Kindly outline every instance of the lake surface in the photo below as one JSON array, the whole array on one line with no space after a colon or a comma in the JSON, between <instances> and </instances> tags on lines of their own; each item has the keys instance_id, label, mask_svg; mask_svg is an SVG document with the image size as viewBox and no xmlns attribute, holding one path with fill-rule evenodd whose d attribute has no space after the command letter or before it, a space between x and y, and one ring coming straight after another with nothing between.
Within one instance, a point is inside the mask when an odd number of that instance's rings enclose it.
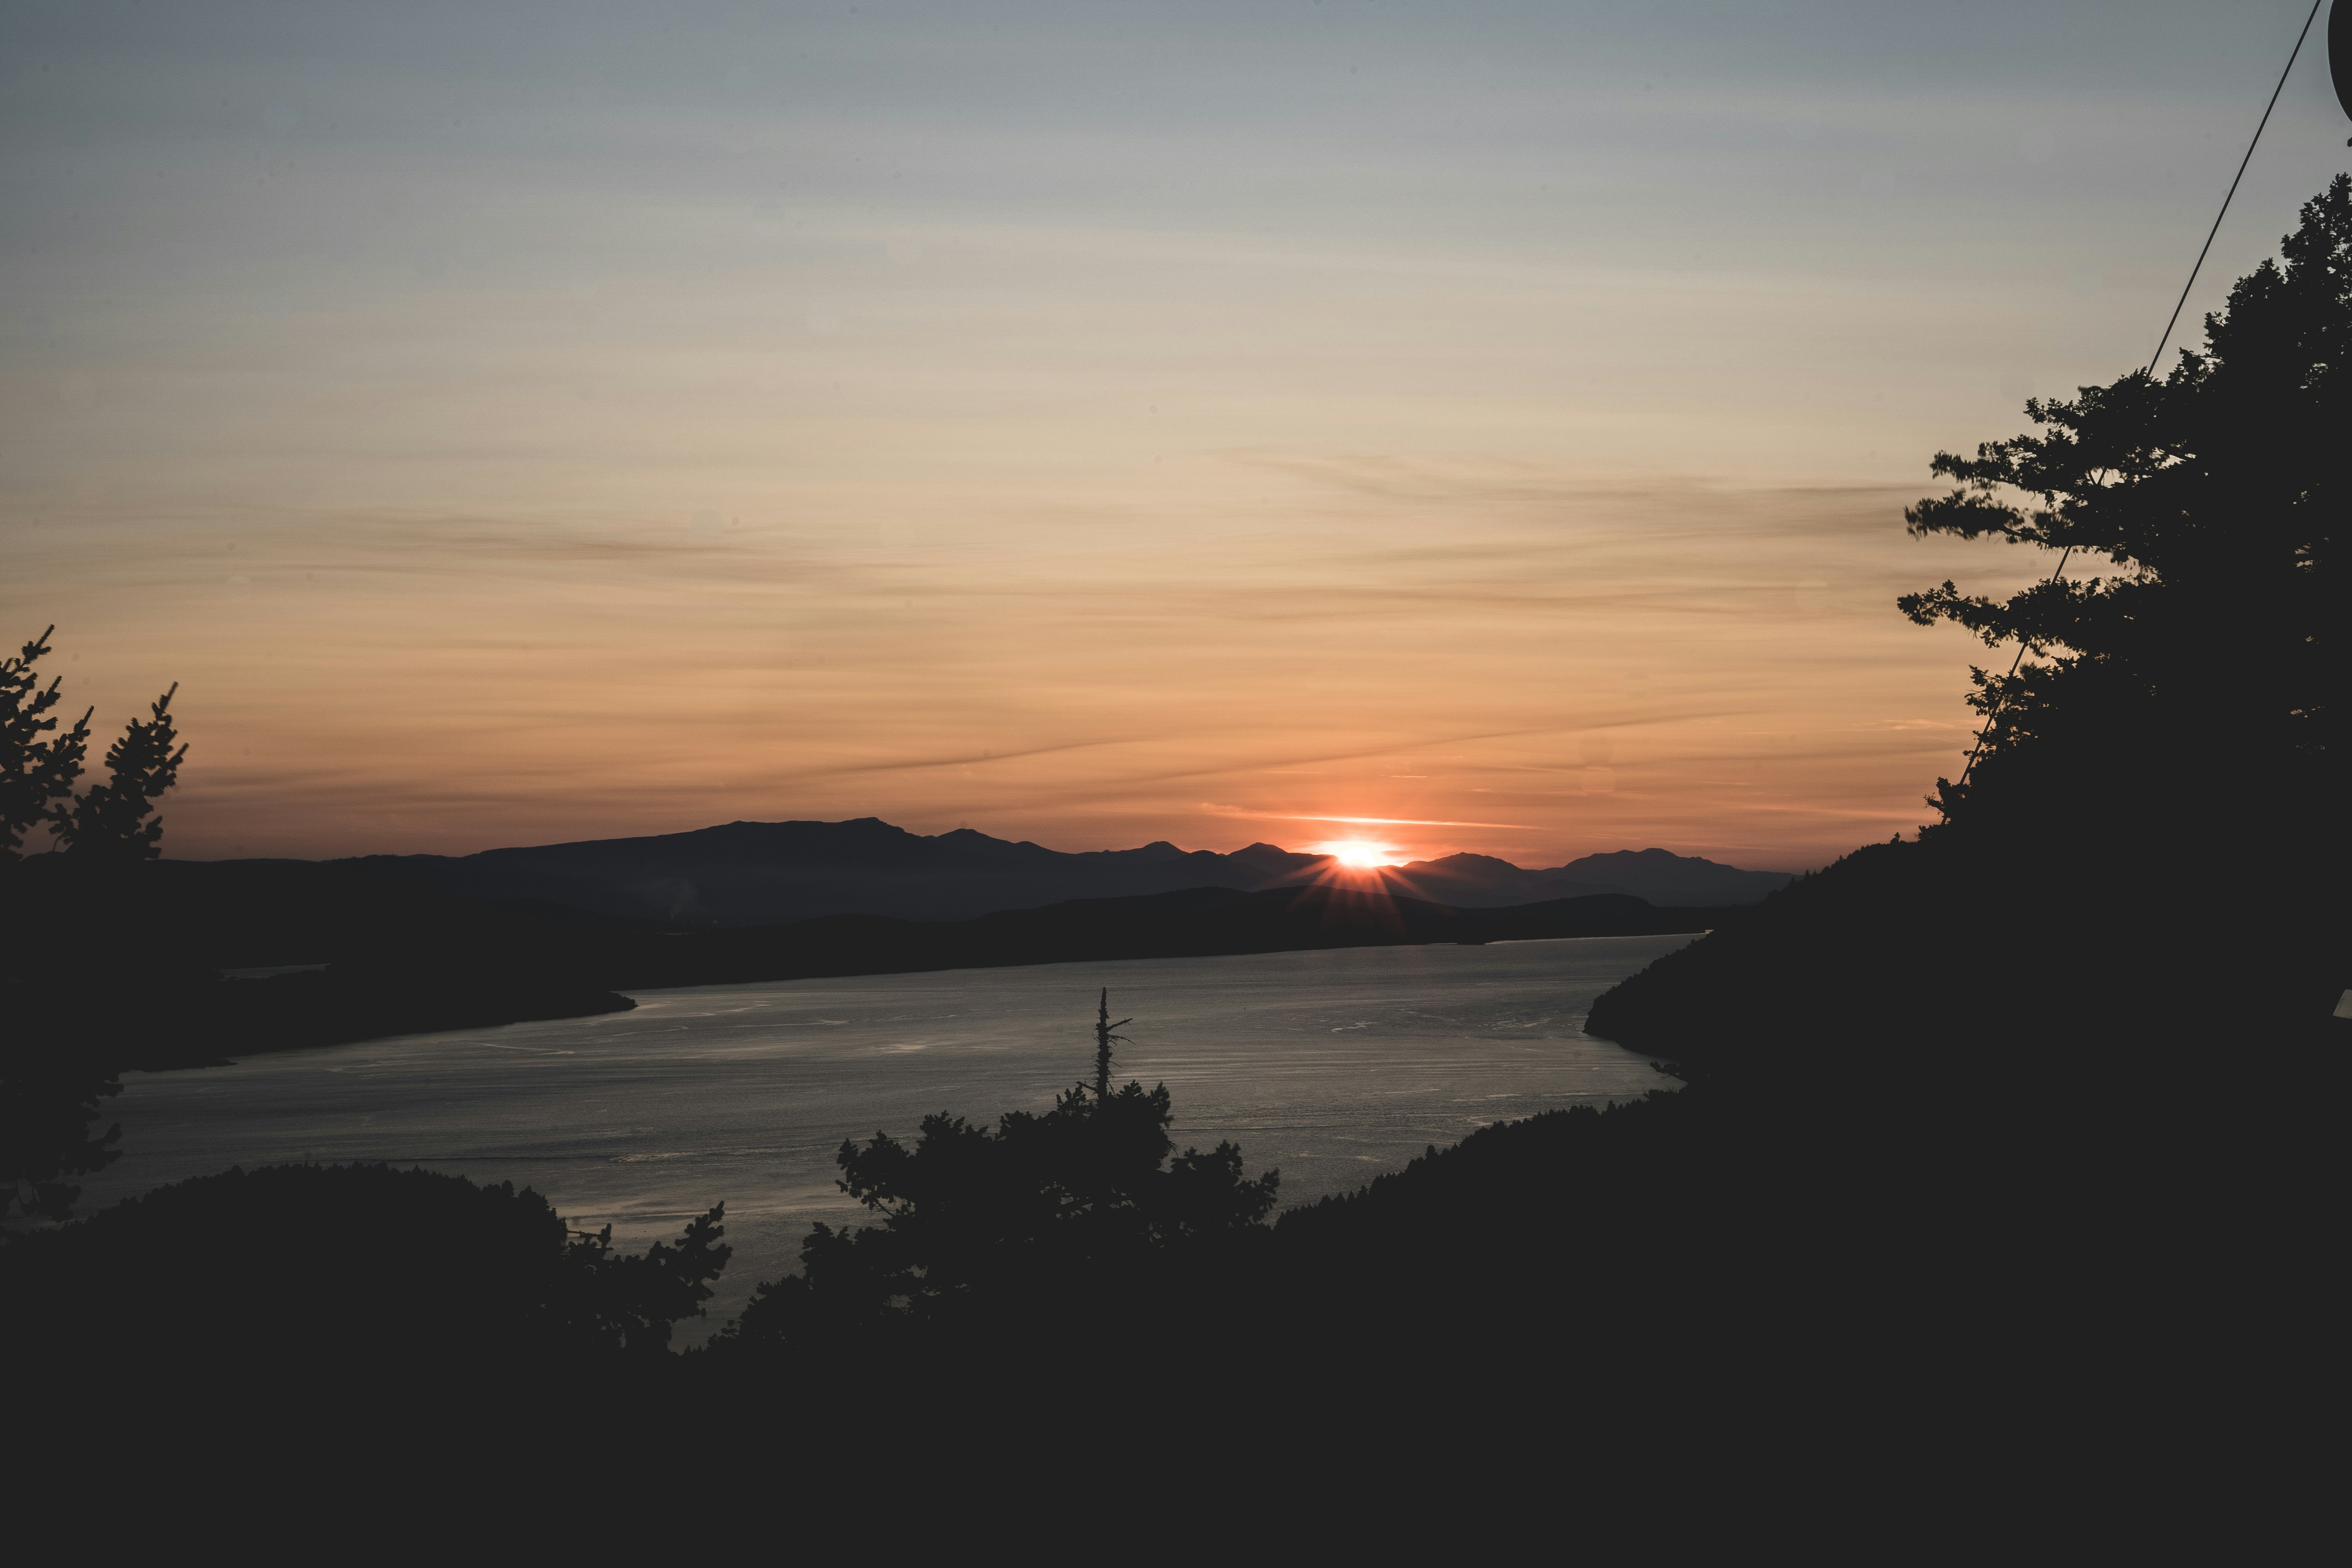
<instances>
[{"instance_id":1,"label":"lake surface","mask_svg":"<svg viewBox=\"0 0 2352 1568\"><path fill-rule=\"evenodd\" d=\"M734 1255L706 1323L681 1325L681 1338L698 1339L740 1308L755 1282L792 1270L811 1220L856 1221L864 1215L833 1186L837 1145L884 1130L910 1142L922 1115L941 1110L989 1123L1003 1110L1046 1109L1058 1090L1091 1074L1096 995L1108 986L1114 1019L1130 1016L1114 1081L1165 1082L1173 1095L1178 1147L1236 1142L1251 1173L1279 1166L1285 1206L1351 1188L1491 1121L1670 1087L1646 1059L1580 1032L1598 994L1692 937L1661 936L1112 962L641 992L635 1012L261 1056L226 1068L126 1076L125 1093L107 1109L123 1124L123 1158L87 1185L82 1211L166 1182L245 1164L383 1160L537 1188L579 1227L611 1226L633 1251L722 1199Z\"/></svg>"}]
</instances>

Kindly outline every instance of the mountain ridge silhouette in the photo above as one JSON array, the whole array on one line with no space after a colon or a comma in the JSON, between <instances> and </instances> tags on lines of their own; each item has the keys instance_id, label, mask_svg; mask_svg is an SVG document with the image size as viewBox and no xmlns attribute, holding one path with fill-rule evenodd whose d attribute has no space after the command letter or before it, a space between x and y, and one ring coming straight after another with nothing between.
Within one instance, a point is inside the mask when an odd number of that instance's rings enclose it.
<instances>
[{"instance_id":1,"label":"mountain ridge silhouette","mask_svg":"<svg viewBox=\"0 0 2352 1568\"><path fill-rule=\"evenodd\" d=\"M1332 871L1333 858L1259 842L1229 854L1182 848L1163 839L1129 849L1066 852L965 829L923 837L871 816L841 821L734 822L677 833L489 849L467 856L368 856L328 861L469 898L564 906L604 916L720 929L851 913L917 920L957 920L1084 899L1128 898L1208 886L1252 892L1313 880ZM1470 909L1615 894L1692 908L1752 903L1792 879L1790 873L1749 871L1654 848L1585 858L1558 869L1528 869L1493 857L1459 855L1380 869L1377 879L1390 892ZM1606 866L1606 877L1585 873L1587 866Z\"/></svg>"}]
</instances>

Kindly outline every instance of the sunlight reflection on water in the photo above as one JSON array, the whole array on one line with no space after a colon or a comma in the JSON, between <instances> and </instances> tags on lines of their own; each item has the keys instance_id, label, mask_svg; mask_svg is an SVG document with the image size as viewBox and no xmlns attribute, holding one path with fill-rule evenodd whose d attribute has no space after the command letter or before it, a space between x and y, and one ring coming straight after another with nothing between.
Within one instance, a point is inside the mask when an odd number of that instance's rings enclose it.
<instances>
[{"instance_id":1,"label":"sunlight reflection on water","mask_svg":"<svg viewBox=\"0 0 2352 1568\"><path fill-rule=\"evenodd\" d=\"M1103 963L707 987L640 993L635 1012L263 1056L227 1068L129 1076L110 1110L124 1125L123 1159L87 1185L83 1211L156 1184L244 1163L387 1160L538 1188L572 1220L641 1246L722 1199L736 1255L696 1339L739 1308L756 1281L789 1270L811 1220L852 1221L861 1213L834 1188L835 1147L881 1130L908 1139L922 1115L940 1110L987 1121L1004 1110L1038 1109L1091 1068L1094 1002L1104 985L1128 1025L1118 1073L1172 1090L1179 1145L1237 1142L1251 1172L1279 1165L1286 1205L1349 1188L1489 1121L1669 1086L1644 1058L1580 1033L1599 993L1691 938L1661 936Z\"/></svg>"}]
</instances>

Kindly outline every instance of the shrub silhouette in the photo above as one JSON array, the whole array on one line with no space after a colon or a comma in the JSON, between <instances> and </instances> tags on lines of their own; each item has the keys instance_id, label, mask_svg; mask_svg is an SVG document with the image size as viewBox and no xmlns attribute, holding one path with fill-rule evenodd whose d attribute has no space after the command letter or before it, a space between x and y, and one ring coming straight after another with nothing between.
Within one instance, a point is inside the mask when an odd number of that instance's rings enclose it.
<instances>
[{"instance_id":1,"label":"shrub silhouette","mask_svg":"<svg viewBox=\"0 0 2352 1568\"><path fill-rule=\"evenodd\" d=\"M803 1248L803 1274L763 1284L721 1340L735 1348L799 1342L847 1333L970 1327L1047 1299L1123 1289L1188 1269L1212 1274L1239 1248L1263 1238L1278 1188L1278 1172L1246 1179L1236 1145L1173 1153L1170 1093L1132 1082L1105 1098L1081 1085L1060 1096L1047 1113L1007 1112L992 1131L944 1113L925 1118L912 1149L882 1132L863 1146L845 1142L837 1154L842 1188L880 1216L880 1224L851 1229L815 1225Z\"/></svg>"},{"instance_id":2,"label":"shrub silhouette","mask_svg":"<svg viewBox=\"0 0 2352 1568\"><path fill-rule=\"evenodd\" d=\"M257 1389L296 1380L550 1373L661 1355L677 1321L699 1312L728 1258L720 1205L690 1223L678 1239L632 1256L614 1252L609 1233L572 1233L541 1194L421 1170L361 1164L241 1169L168 1185L60 1227L19 1237L0 1253L12 1331L37 1338L68 1366L227 1378Z\"/></svg>"}]
</instances>

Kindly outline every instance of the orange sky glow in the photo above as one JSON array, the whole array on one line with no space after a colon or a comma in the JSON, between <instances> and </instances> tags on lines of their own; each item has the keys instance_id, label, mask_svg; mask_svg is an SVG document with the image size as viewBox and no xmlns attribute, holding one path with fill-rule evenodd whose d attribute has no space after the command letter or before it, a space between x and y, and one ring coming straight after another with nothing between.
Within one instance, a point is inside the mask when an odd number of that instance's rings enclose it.
<instances>
[{"instance_id":1,"label":"orange sky glow","mask_svg":"<svg viewBox=\"0 0 2352 1568\"><path fill-rule=\"evenodd\" d=\"M1787 869L1916 825L1923 791L1968 743L1965 641L1908 626L1890 607L1895 593L1980 563L1904 539L1893 488L1598 489L1518 471L1338 462L1302 470L1212 455L1193 463L1230 511L1287 514L1284 529L1066 531L879 546L738 514L714 532L650 519L513 521L289 511L191 519L168 533L95 507L33 535L72 590L48 595L68 688L112 713L172 679L194 751L166 831L182 857L451 851L752 820L878 816L921 833L968 826L1064 848L1118 847L1165 837L1189 848L1373 841L1402 860L1468 849L1532 866L1647 845Z\"/></svg>"},{"instance_id":2,"label":"orange sky glow","mask_svg":"<svg viewBox=\"0 0 2352 1568\"><path fill-rule=\"evenodd\" d=\"M1342 866L1356 869L1365 869L1403 864L1404 858L1398 846L1358 839L1341 839L1305 846L1307 852L1333 856Z\"/></svg>"},{"instance_id":3,"label":"orange sky glow","mask_svg":"<svg viewBox=\"0 0 2352 1568\"><path fill-rule=\"evenodd\" d=\"M1064 849L1367 843L1400 861L1471 850L1531 867L1652 845L1756 868L1800 870L1916 826L1971 740L1968 668L2003 654L1900 617L1895 595L1946 580L1998 595L2045 565L2001 546L1905 537L1932 454L2017 432L2025 398L2110 379L2146 359L2280 58L2267 11L2095 0L2063 28L2009 0L1965 28L1934 7L1322 6L700 6L663 15L583 6L198 7L199 24L106 1L26 12L10 44L24 64L0 109L0 641L57 628L53 670L112 730L173 681L190 758L164 812L166 853L184 858L472 850L759 820L881 817L924 835L966 827ZM2298 70L2182 320L2215 306L2334 171L2342 142L2324 68Z\"/></svg>"}]
</instances>

